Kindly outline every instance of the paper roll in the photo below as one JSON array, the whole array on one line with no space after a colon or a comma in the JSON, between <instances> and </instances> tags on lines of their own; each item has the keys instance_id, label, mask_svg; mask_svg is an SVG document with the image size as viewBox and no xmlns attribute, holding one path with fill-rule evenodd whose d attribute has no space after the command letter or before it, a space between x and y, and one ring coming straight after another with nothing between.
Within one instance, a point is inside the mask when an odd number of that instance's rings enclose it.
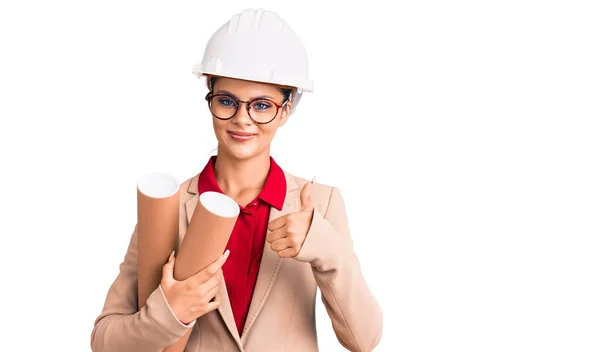
<instances>
[{"instance_id":1,"label":"paper roll","mask_svg":"<svg viewBox=\"0 0 600 352\"><path fill-rule=\"evenodd\" d=\"M240 208L236 201L222 193L209 191L202 193L196 206L185 235L177 254L175 261L174 278L178 280L183 280L202 270L217 259L224 252L239 214Z\"/></svg>"},{"instance_id":2,"label":"paper roll","mask_svg":"<svg viewBox=\"0 0 600 352\"><path fill-rule=\"evenodd\" d=\"M179 208L180 196L179 183L175 178L165 173L157 173L144 174L139 180L137 186L138 236L138 308L142 308L150 294L159 286L162 276L162 267L167 261L172 251L176 249L178 241Z\"/></svg>"},{"instance_id":3,"label":"paper roll","mask_svg":"<svg viewBox=\"0 0 600 352\"><path fill-rule=\"evenodd\" d=\"M179 281L184 280L203 269L213 262L224 252L239 214L240 207L235 200L221 193L209 191L202 193L196 206L183 240L179 248L175 259L174 278ZM191 333L191 329L181 337L176 343L165 348L162 352L183 352Z\"/></svg>"}]
</instances>

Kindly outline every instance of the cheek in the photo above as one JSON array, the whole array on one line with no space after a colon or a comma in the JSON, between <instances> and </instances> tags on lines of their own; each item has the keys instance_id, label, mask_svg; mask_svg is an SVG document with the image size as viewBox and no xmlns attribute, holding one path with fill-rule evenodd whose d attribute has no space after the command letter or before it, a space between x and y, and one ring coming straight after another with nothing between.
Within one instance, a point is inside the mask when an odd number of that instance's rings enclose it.
<instances>
[{"instance_id":1,"label":"cheek","mask_svg":"<svg viewBox=\"0 0 600 352\"><path fill-rule=\"evenodd\" d=\"M226 125L225 125L220 121L216 119L213 119L213 127L215 134L217 137L218 138L223 138L225 135L226 137Z\"/></svg>"},{"instance_id":2,"label":"cheek","mask_svg":"<svg viewBox=\"0 0 600 352\"><path fill-rule=\"evenodd\" d=\"M261 128L261 132L260 136L263 142L268 143L272 142L271 141L274 137L277 130L277 126L275 125L271 125L273 126L264 126Z\"/></svg>"}]
</instances>

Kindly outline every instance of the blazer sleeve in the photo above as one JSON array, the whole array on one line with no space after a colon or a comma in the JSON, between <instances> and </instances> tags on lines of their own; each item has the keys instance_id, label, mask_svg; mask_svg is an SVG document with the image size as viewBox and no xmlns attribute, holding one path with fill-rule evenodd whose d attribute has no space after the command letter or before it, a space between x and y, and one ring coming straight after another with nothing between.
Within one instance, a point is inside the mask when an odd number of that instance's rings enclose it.
<instances>
[{"instance_id":1,"label":"blazer sleeve","mask_svg":"<svg viewBox=\"0 0 600 352\"><path fill-rule=\"evenodd\" d=\"M300 261L309 262L317 284L321 291L322 300L332 323L335 332L339 341L346 349L356 352L372 351L381 340L383 320L382 312L375 298L371 292L362 274L358 259L353 249L353 242L350 235L344 201L338 188L332 187L328 206L323 217L315 208L311 225L304 243L299 253L295 258Z\"/></svg>"},{"instance_id":2,"label":"blazer sleeve","mask_svg":"<svg viewBox=\"0 0 600 352\"><path fill-rule=\"evenodd\" d=\"M138 233L136 225L123 261L119 267L119 273L109 289L102 311L95 321L91 337L91 348L93 352L142 351L146 352L151 351L160 352L165 347L174 343L195 324L195 320L186 325L179 321L169 305L160 286L152 292L147 301L145 306L138 311L137 268L137 241Z\"/></svg>"}]
</instances>

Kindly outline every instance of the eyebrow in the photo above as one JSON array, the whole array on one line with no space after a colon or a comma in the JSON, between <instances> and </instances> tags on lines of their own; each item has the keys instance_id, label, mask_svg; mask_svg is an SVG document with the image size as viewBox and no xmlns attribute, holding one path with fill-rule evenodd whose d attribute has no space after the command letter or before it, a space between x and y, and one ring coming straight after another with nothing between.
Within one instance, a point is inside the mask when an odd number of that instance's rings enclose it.
<instances>
[{"instance_id":1,"label":"eyebrow","mask_svg":"<svg viewBox=\"0 0 600 352\"><path fill-rule=\"evenodd\" d=\"M216 94L226 94L231 96L237 99L237 100L241 100L236 95L228 91L224 90L220 90L215 93ZM263 99L269 99L275 101L276 99L270 96L266 95L261 95L263 96L253 97L252 97L248 100Z\"/></svg>"}]
</instances>

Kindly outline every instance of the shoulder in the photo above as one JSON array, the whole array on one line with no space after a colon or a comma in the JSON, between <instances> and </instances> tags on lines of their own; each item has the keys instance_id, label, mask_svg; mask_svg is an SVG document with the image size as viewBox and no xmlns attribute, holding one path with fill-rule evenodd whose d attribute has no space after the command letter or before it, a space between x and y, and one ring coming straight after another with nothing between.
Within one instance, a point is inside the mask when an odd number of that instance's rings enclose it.
<instances>
[{"instance_id":1,"label":"shoulder","mask_svg":"<svg viewBox=\"0 0 600 352\"><path fill-rule=\"evenodd\" d=\"M188 178L184 181L180 183L180 189L183 191L187 192L191 185L193 180L196 179L197 179L198 174L196 174L193 176Z\"/></svg>"},{"instance_id":2,"label":"shoulder","mask_svg":"<svg viewBox=\"0 0 600 352\"><path fill-rule=\"evenodd\" d=\"M180 191L180 199L182 203L186 202L190 199L197 194L198 188L198 178L199 174L196 174L191 177L187 178L185 181L181 182L179 187Z\"/></svg>"}]
</instances>

